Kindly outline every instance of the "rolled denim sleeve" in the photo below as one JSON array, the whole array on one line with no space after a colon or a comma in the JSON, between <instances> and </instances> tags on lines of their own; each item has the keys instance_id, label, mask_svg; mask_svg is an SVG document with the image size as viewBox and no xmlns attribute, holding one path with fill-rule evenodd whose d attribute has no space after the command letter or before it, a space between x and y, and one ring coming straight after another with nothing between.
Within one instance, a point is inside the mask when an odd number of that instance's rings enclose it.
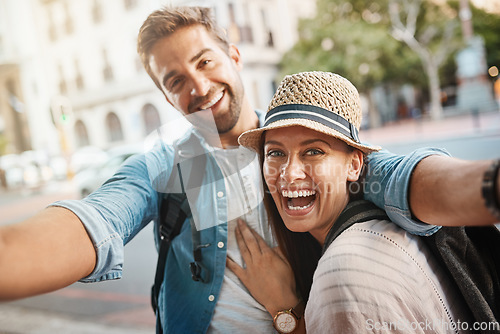
<instances>
[{"instance_id":1,"label":"rolled denim sleeve","mask_svg":"<svg viewBox=\"0 0 500 334\"><path fill-rule=\"evenodd\" d=\"M151 185L149 169L151 164L147 164L145 155L141 154L128 159L120 168L114 176L108 180L97 190L84 199L80 200L71 200L55 202L50 206L57 206L66 208L76 214L83 224L96 249L96 265L93 272L88 276L82 279L81 282L93 282L121 278L124 256L124 245L128 242L144 227L156 217L158 210L158 194Z\"/></svg>"},{"instance_id":2,"label":"rolled denim sleeve","mask_svg":"<svg viewBox=\"0 0 500 334\"><path fill-rule=\"evenodd\" d=\"M446 150L435 148L420 148L405 156L397 155L384 150L370 154L367 159L367 169L364 190L364 197L386 211L390 219L395 223L410 233L417 235L430 235L436 232L440 227L419 221L412 217L408 200L410 181L411 176L417 164L426 157L432 155L451 156Z\"/></svg>"}]
</instances>

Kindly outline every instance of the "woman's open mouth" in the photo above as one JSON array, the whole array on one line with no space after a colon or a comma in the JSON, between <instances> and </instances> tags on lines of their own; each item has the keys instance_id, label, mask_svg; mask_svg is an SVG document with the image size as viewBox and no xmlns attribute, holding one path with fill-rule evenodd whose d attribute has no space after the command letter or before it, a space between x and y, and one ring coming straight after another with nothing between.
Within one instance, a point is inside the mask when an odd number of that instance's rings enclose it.
<instances>
[{"instance_id":1,"label":"woman's open mouth","mask_svg":"<svg viewBox=\"0 0 500 334\"><path fill-rule=\"evenodd\" d=\"M305 214L311 210L306 210L312 207L316 199L316 190L282 190L281 194L282 194L285 204L285 208L289 211L294 212L298 214Z\"/></svg>"}]
</instances>

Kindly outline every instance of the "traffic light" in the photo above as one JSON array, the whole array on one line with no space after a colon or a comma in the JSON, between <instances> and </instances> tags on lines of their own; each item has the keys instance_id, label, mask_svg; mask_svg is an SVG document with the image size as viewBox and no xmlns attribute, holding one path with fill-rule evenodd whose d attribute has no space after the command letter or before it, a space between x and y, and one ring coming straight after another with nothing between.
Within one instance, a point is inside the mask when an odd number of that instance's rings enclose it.
<instances>
[{"instance_id":1,"label":"traffic light","mask_svg":"<svg viewBox=\"0 0 500 334\"><path fill-rule=\"evenodd\" d=\"M51 109L51 114L54 125L59 126L67 124L71 118L72 114L72 110L70 102L68 98L62 96L58 96L53 98Z\"/></svg>"}]
</instances>

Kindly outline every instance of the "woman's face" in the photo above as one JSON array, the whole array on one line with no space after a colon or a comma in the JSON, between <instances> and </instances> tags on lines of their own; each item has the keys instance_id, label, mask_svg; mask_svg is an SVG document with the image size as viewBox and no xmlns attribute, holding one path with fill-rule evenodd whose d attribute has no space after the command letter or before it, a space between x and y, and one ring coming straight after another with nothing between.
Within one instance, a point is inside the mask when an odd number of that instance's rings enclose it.
<instances>
[{"instance_id":1,"label":"woman's face","mask_svg":"<svg viewBox=\"0 0 500 334\"><path fill-rule=\"evenodd\" d=\"M310 232L322 245L329 230L349 200L347 181L354 181L358 179L363 160L362 153L358 150L352 149L342 141L322 133L300 126L290 127L268 130L264 134L264 157L263 170L265 181L277 206L279 212L287 228L295 232Z\"/></svg>"}]
</instances>

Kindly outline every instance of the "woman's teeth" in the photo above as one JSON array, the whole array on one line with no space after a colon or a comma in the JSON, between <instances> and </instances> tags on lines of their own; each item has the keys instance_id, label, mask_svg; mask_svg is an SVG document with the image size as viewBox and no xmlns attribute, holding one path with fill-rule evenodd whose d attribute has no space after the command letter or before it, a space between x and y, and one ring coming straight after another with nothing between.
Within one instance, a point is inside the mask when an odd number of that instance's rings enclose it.
<instances>
[{"instance_id":1,"label":"woman's teeth","mask_svg":"<svg viewBox=\"0 0 500 334\"><path fill-rule=\"evenodd\" d=\"M315 195L316 194L315 190L306 190L294 191L282 190L282 196L288 198L306 197Z\"/></svg>"},{"instance_id":2,"label":"woman's teeth","mask_svg":"<svg viewBox=\"0 0 500 334\"><path fill-rule=\"evenodd\" d=\"M291 201L288 201L287 205L289 210L293 210L294 211L306 209L310 207L313 203L315 201L312 201L308 204L304 206L292 206Z\"/></svg>"},{"instance_id":3,"label":"woman's teeth","mask_svg":"<svg viewBox=\"0 0 500 334\"><path fill-rule=\"evenodd\" d=\"M302 190L296 191L282 190L282 195L284 198L288 198L287 204L288 210L301 210L306 209L312 206L314 202L314 197L309 200L311 201L304 203L307 199L304 198L309 197L315 196L316 192L313 190ZM295 200L298 198L303 198L305 199ZM294 204L295 201L295 206Z\"/></svg>"}]
</instances>

